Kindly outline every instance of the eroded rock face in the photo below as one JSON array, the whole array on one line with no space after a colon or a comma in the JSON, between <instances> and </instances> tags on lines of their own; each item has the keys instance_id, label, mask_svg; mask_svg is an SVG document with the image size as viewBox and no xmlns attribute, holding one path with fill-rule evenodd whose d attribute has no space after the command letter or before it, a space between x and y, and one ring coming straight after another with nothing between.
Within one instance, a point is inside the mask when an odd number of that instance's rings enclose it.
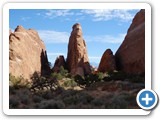
<instances>
[{"instance_id":1,"label":"eroded rock face","mask_svg":"<svg viewBox=\"0 0 160 120\"><path fill-rule=\"evenodd\" d=\"M66 63L63 55L59 55L61 56L58 56L54 64L54 66L52 70L53 71L58 73L60 70L61 65L63 68L66 68Z\"/></svg>"},{"instance_id":2,"label":"eroded rock face","mask_svg":"<svg viewBox=\"0 0 160 120\"><path fill-rule=\"evenodd\" d=\"M107 72L114 72L112 71L116 70L115 58L112 51L110 50L112 49L107 49L104 53L101 59L98 69L99 72L104 72L102 73Z\"/></svg>"},{"instance_id":3,"label":"eroded rock face","mask_svg":"<svg viewBox=\"0 0 160 120\"><path fill-rule=\"evenodd\" d=\"M124 71L128 73L137 74L144 74L145 72L145 10L140 10L140 12L138 12L134 18L130 27L128 30L127 34L123 42L117 51L115 55L116 59L116 62L118 69Z\"/></svg>"},{"instance_id":4,"label":"eroded rock face","mask_svg":"<svg viewBox=\"0 0 160 120\"><path fill-rule=\"evenodd\" d=\"M87 51L86 44L83 38L82 33L82 29L80 24L78 23L77 23L73 25L71 35L69 40L68 49L67 61L67 65L69 72L73 75L80 74L78 75L83 75L90 74L91 72L90 64L89 61Z\"/></svg>"},{"instance_id":5,"label":"eroded rock face","mask_svg":"<svg viewBox=\"0 0 160 120\"><path fill-rule=\"evenodd\" d=\"M40 38L38 34L35 30L31 29L27 30L25 29L21 26L17 26L17 27L14 32L10 34L9 39L9 70L11 74L17 77L21 75L25 78L30 80L30 76L35 72L41 73L42 75L46 73L50 70L47 57L46 50L45 46L43 42Z\"/></svg>"}]
</instances>

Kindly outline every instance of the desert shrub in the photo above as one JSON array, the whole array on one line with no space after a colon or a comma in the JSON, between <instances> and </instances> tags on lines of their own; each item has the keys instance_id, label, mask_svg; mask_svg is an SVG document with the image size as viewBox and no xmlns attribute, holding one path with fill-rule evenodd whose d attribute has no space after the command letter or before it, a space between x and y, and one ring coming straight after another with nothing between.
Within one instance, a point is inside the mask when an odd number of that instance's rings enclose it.
<instances>
[{"instance_id":1,"label":"desert shrub","mask_svg":"<svg viewBox=\"0 0 160 120\"><path fill-rule=\"evenodd\" d=\"M65 77L63 76L59 73L53 72L55 73L51 73L51 77L54 78L56 78L57 80L61 80Z\"/></svg>"},{"instance_id":2,"label":"desert shrub","mask_svg":"<svg viewBox=\"0 0 160 120\"><path fill-rule=\"evenodd\" d=\"M115 95L114 91L113 93L111 92L109 93L108 93L100 98L102 100L106 102L111 101L111 100Z\"/></svg>"},{"instance_id":3,"label":"desert shrub","mask_svg":"<svg viewBox=\"0 0 160 120\"><path fill-rule=\"evenodd\" d=\"M102 106L104 104L102 100L100 99L95 98L91 103L92 105L97 106Z\"/></svg>"},{"instance_id":4,"label":"desert shrub","mask_svg":"<svg viewBox=\"0 0 160 120\"><path fill-rule=\"evenodd\" d=\"M122 92L118 95L126 101L128 101L130 107L131 106L137 106L136 97L137 94L130 94L127 92Z\"/></svg>"},{"instance_id":5,"label":"desert shrub","mask_svg":"<svg viewBox=\"0 0 160 120\"><path fill-rule=\"evenodd\" d=\"M62 86L67 87L76 87L77 85L77 83L73 80L75 79L71 79L64 81L64 82Z\"/></svg>"},{"instance_id":6,"label":"desert shrub","mask_svg":"<svg viewBox=\"0 0 160 120\"><path fill-rule=\"evenodd\" d=\"M59 85L56 78L53 77L49 78L48 78L41 76L36 72L31 76L32 82L32 84L30 89L33 91L37 91L47 89L48 90L52 90L50 91L56 90L59 86Z\"/></svg>"},{"instance_id":7,"label":"desert shrub","mask_svg":"<svg viewBox=\"0 0 160 120\"><path fill-rule=\"evenodd\" d=\"M16 97L10 96L9 99L9 107L10 109L17 108L18 107L20 103L18 98Z\"/></svg>"},{"instance_id":8,"label":"desert shrub","mask_svg":"<svg viewBox=\"0 0 160 120\"><path fill-rule=\"evenodd\" d=\"M145 77L138 75L130 75L129 81L133 82L134 83L145 83Z\"/></svg>"},{"instance_id":9,"label":"desert shrub","mask_svg":"<svg viewBox=\"0 0 160 120\"><path fill-rule=\"evenodd\" d=\"M104 73L100 72L98 72L97 75L98 76L98 80L101 80L99 81L103 80L104 76L105 76Z\"/></svg>"},{"instance_id":10,"label":"desert shrub","mask_svg":"<svg viewBox=\"0 0 160 120\"><path fill-rule=\"evenodd\" d=\"M13 87L13 88L17 89L21 87L25 87L29 86L29 82L25 79L24 80L23 76L16 77L14 76L10 73L9 76L9 86Z\"/></svg>"},{"instance_id":11,"label":"desert shrub","mask_svg":"<svg viewBox=\"0 0 160 120\"><path fill-rule=\"evenodd\" d=\"M68 96L64 95L66 96L62 98L64 99L61 98L65 104L66 106L77 105L81 103L81 104L86 105L90 104L90 103L94 98L88 94L82 91L79 91L75 92L75 93L71 95L66 95Z\"/></svg>"},{"instance_id":12,"label":"desert shrub","mask_svg":"<svg viewBox=\"0 0 160 120\"><path fill-rule=\"evenodd\" d=\"M19 98L20 102L26 105L28 105L30 103L30 99L31 93L29 90L30 89L24 88L19 89L21 90L17 90L17 92L16 96Z\"/></svg>"},{"instance_id":13,"label":"desert shrub","mask_svg":"<svg viewBox=\"0 0 160 120\"><path fill-rule=\"evenodd\" d=\"M16 88L18 88L19 84L20 84L21 80L10 74L9 75L9 80L10 86L12 86Z\"/></svg>"},{"instance_id":14,"label":"desert shrub","mask_svg":"<svg viewBox=\"0 0 160 120\"><path fill-rule=\"evenodd\" d=\"M43 101L39 104L38 108L39 106L39 109L64 109L65 108L65 104L60 100L59 101L51 100L46 100L48 101Z\"/></svg>"},{"instance_id":15,"label":"desert shrub","mask_svg":"<svg viewBox=\"0 0 160 120\"><path fill-rule=\"evenodd\" d=\"M63 76L67 76L68 72L69 71L63 68L65 67L61 66L60 69L59 73Z\"/></svg>"},{"instance_id":16,"label":"desert shrub","mask_svg":"<svg viewBox=\"0 0 160 120\"><path fill-rule=\"evenodd\" d=\"M124 99L123 96L117 95L118 96L114 96L110 101L111 102L106 103L105 106L106 109L127 109L129 106L129 102Z\"/></svg>"},{"instance_id":17,"label":"desert shrub","mask_svg":"<svg viewBox=\"0 0 160 120\"><path fill-rule=\"evenodd\" d=\"M77 75L75 76L74 77L76 83L77 81L77 84L81 87L82 87L86 86L86 82L83 76Z\"/></svg>"},{"instance_id":18,"label":"desert shrub","mask_svg":"<svg viewBox=\"0 0 160 120\"><path fill-rule=\"evenodd\" d=\"M89 95L85 93L81 92L77 94L74 96L74 97L76 101L75 104L80 104L80 103L84 104L88 104L89 99Z\"/></svg>"},{"instance_id":19,"label":"desert shrub","mask_svg":"<svg viewBox=\"0 0 160 120\"><path fill-rule=\"evenodd\" d=\"M58 96L57 99L62 99L62 100L70 96L73 96L79 92L71 89L67 89L69 90L62 91L64 92Z\"/></svg>"},{"instance_id":20,"label":"desert shrub","mask_svg":"<svg viewBox=\"0 0 160 120\"><path fill-rule=\"evenodd\" d=\"M91 84L95 82L99 82L100 80L98 75L96 74L90 74L85 77L86 85L87 87L91 85Z\"/></svg>"},{"instance_id":21,"label":"desert shrub","mask_svg":"<svg viewBox=\"0 0 160 120\"><path fill-rule=\"evenodd\" d=\"M42 93L42 97L45 99L50 100L48 99L52 99L53 95L52 92L48 91L46 91Z\"/></svg>"},{"instance_id":22,"label":"desert shrub","mask_svg":"<svg viewBox=\"0 0 160 120\"><path fill-rule=\"evenodd\" d=\"M32 100L33 98L33 102L38 103L42 101L43 99L43 98L37 95L33 95Z\"/></svg>"},{"instance_id":23,"label":"desert shrub","mask_svg":"<svg viewBox=\"0 0 160 120\"><path fill-rule=\"evenodd\" d=\"M94 98L88 94L87 94L85 98L86 99L89 104Z\"/></svg>"},{"instance_id":24,"label":"desert shrub","mask_svg":"<svg viewBox=\"0 0 160 120\"><path fill-rule=\"evenodd\" d=\"M107 76L102 79L107 82L108 81L115 80L113 81L120 80L125 81L123 80L128 81L135 83L144 83L145 80L143 75L132 74L128 74L124 72L120 71L114 71L116 72L108 73L108 76Z\"/></svg>"},{"instance_id":25,"label":"desert shrub","mask_svg":"<svg viewBox=\"0 0 160 120\"><path fill-rule=\"evenodd\" d=\"M21 96L20 100L22 101L20 102L26 105L28 105L30 102L29 98L25 95L23 95L24 96Z\"/></svg>"},{"instance_id":26,"label":"desert shrub","mask_svg":"<svg viewBox=\"0 0 160 120\"><path fill-rule=\"evenodd\" d=\"M9 94L14 95L16 94L16 89L14 87L10 86L9 87Z\"/></svg>"},{"instance_id":27,"label":"desert shrub","mask_svg":"<svg viewBox=\"0 0 160 120\"><path fill-rule=\"evenodd\" d=\"M103 80L107 82L112 80L116 80L114 81L118 80L122 80L122 81L127 79L129 76L129 74L127 74L121 71L115 71L117 72L112 72L108 73L108 76L104 77Z\"/></svg>"},{"instance_id":28,"label":"desert shrub","mask_svg":"<svg viewBox=\"0 0 160 120\"><path fill-rule=\"evenodd\" d=\"M100 72L99 74L90 74L84 77L80 76L81 75L76 75L74 78L78 85L84 87L88 87L92 84L96 82L98 82L102 80L103 76Z\"/></svg>"},{"instance_id":29,"label":"desert shrub","mask_svg":"<svg viewBox=\"0 0 160 120\"><path fill-rule=\"evenodd\" d=\"M62 80L64 78L68 77L68 70L64 69L64 67L62 65L59 70L59 72L55 72L51 73L51 75L49 76L56 78L58 80Z\"/></svg>"}]
</instances>

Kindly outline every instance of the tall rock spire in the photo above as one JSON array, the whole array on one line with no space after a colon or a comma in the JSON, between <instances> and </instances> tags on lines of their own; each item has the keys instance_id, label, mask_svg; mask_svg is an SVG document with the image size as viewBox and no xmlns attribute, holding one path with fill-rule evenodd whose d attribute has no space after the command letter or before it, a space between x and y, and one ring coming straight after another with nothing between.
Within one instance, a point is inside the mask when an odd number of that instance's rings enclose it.
<instances>
[{"instance_id":1,"label":"tall rock spire","mask_svg":"<svg viewBox=\"0 0 160 120\"><path fill-rule=\"evenodd\" d=\"M71 35L69 39L68 50L67 61L67 65L69 72L73 75L80 74L78 75L83 75L90 74L91 72L91 70L88 57L87 51L86 44L83 38L82 32L82 28L80 24L78 23L77 23L73 25Z\"/></svg>"}]
</instances>

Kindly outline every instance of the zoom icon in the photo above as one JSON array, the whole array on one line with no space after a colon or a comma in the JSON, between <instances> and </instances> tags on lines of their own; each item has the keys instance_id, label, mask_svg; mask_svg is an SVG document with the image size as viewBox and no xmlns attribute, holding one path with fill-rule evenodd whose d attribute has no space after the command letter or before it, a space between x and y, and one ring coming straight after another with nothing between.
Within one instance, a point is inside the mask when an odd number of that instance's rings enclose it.
<instances>
[{"instance_id":1,"label":"zoom icon","mask_svg":"<svg viewBox=\"0 0 160 120\"><path fill-rule=\"evenodd\" d=\"M141 90L137 95L137 99L136 97L137 103L142 109L146 110L150 110L156 106L158 99L157 94L152 90L142 89L144 90Z\"/></svg>"}]
</instances>

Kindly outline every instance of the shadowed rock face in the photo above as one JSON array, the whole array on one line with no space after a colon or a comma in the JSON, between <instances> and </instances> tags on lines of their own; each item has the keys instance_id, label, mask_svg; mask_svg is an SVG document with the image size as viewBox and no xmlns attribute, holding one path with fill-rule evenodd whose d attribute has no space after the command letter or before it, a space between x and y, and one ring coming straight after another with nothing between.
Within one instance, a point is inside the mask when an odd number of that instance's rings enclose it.
<instances>
[{"instance_id":1,"label":"shadowed rock face","mask_svg":"<svg viewBox=\"0 0 160 120\"><path fill-rule=\"evenodd\" d=\"M10 34L9 39L9 70L11 74L17 77L21 75L25 78L29 79L31 75L35 72L38 72L43 75L44 74L48 71L50 70L47 57L45 46L43 42L39 37L38 33L35 30L31 29L27 30L25 29L21 26L17 26L17 27L14 32Z\"/></svg>"},{"instance_id":2,"label":"shadowed rock face","mask_svg":"<svg viewBox=\"0 0 160 120\"><path fill-rule=\"evenodd\" d=\"M104 53L101 59L98 69L99 72L114 72L112 71L116 70L115 58L114 57L113 52L109 49L107 49Z\"/></svg>"},{"instance_id":3,"label":"shadowed rock face","mask_svg":"<svg viewBox=\"0 0 160 120\"><path fill-rule=\"evenodd\" d=\"M115 55L116 59L116 62L118 69L124 71L128 73L138 74L142 74L145 73L145 10L140 10L140 12L138 12L134 18L130 27L128 30L127 34L123 42L117 51Z\"/></svg>"},{"instance_id":4,"label":"shadowed rock face","mask_svg":"<svg viewBox=\"0 0 160 120\"><path fill-rule=\"evenodd\" d=\"M57 72L61 71L60 70L61 65L63 68L66 68L66 63L63 55L59 55L61 56L57 57L56 62L55 60L54 66L52 70L52 71Z\"/></svg>"},{"instance_id":5,"label":"shadowed rock face","mask_svg":"<svg viewBox=\"0 0 160 120\"><path fill-rule=\"evenodd\" d=\"M69 40L68 49L67 61L67 65L69 72L73 75L80 74L78 75L83 75L90 74L91 72L88 56L87 51L86 44L83 38L82 33L82 29L80 24L78 23L77 23L73 25L71 35Z\"/></svg>"}]
</instances>

